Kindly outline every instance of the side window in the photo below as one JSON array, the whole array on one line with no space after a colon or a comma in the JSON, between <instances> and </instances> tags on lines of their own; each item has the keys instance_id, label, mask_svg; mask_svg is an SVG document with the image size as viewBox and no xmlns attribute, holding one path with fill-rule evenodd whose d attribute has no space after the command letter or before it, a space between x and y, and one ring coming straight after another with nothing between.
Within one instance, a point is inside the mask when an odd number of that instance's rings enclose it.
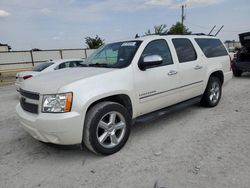
<instances>
[{"instance_id":1,"label":"side window","mask_svg":"<svg viewBox=\"0 0 250 188\"><path fill-rule=\"evenodd\" d=\"M65 63L61 63L58 67L58 69L62 69L67 67L66 66Z\"/></svg>"},{"instance_id":2,"label":"side window","mask_svg":"<svg viewBox=\"0 0 250 188\"><path fill-rule=\"evenodd\" d=\"M77 67L77 61L71 61L69 65L69 67Z\"/></svg>"},{"instance_id":3,"label":"side window","mask_svg":"<svg viewBox=\"0 0 250 188\"><path fill-rule=\"evenodd\" d=\"M66 63L61 63L58 68L59 69L67 68L70 67L70 62L64 62Z\"/></svg>"},{"instance_id":4,"label":"side window","mask_svg":"<svg viewBox=\"0 0 250 188\"><path fill-rule=\"evenodd\" d=\"M224 46L220 40L219 39L205 38L196 38L195 40L207 58L217 57L221 56L225 56L228 55L228 54Z\"/></svg>"},{"instance_id":5,"label":"side window","mask_svg":"<svg viewBox=\"0 0 250 188\"><path fill-rule=\"evenodd\" d=\"M172 39L172 41L176 50L177 55L180 63L183 63L196 60L197 59L197 55L195 50L190 40L185 38L174 38L176 39Z\"/></svg>"},{"instance_id":6,"label":"side window","mask_svg":"<svg viewBox=\"0 0 250 188\"><path fill-rule=\"evenodd\" d=\"M172 56L167 43L164 39L160 39L152 41L151 41L145 48L141 56L141 61L145 56L154 55L160 55L163 59L163 61L161 65L166 65L173 64Z\"/></svg>"},{"instance_id":7,"label":"side window","mask_svg":"<svg viewBox=\"0 0 250 188\"><path fill-rule=\"evenodd\" d=\"M83 65L85 63L82 61L75 61L75 67L79 67Z\"/></svg>"}]
</instances>

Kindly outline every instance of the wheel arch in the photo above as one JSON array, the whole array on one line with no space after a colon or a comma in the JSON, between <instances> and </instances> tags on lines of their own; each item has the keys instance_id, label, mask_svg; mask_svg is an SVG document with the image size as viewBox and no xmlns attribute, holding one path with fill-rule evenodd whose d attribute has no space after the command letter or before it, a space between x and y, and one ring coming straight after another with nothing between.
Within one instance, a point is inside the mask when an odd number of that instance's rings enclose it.
<instances>
[{"instance_id":1,"label":"wheel arch","mask_svg":"<svg viewBox=\"0 0 250 188\"><path fill-rule=\"evenodd\" d=\"M219 78L220 81L223 86L224 80L224 75L222 71L221 70L217 70L217 71L212 72L209 77L209 78L213 76Z\"/></svg>"},{"instance_id":2,"label":"wheel arch","mask_svg":"<svg viewBox=\"0 0 250 188\"><path fill-rule=\"evenodd\" d=\"M114 102L118 103L125 107L128 111L129 115L130 113L131 119L133 116L133 112L134 114L133 109L132 102L130 98L127 94L115 94L107 96L100 98L98 98L90 102L86 109L85 115L85 117L87 113L90 109L92 107L97 104L101 102L107 101Z\"/></svg>"}]
</instances>

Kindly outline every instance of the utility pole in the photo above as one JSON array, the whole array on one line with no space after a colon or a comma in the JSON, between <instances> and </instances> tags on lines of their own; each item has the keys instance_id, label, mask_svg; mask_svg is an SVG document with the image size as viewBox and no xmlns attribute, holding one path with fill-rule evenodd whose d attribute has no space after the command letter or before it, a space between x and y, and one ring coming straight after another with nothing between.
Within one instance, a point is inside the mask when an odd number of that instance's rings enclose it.
<instances>
[{"instance_id":1,"label":"utility pole","mask_svg":"<svg viewBox=\"0 0 250 188\"><path fill-rule=\"evenodd\" d=\"M185 20L184 11L184 7L185 9L184 5L181 5L182 12L181 19L181 23L183 27L184 23L184 18Z\"/></svg>"},{"instance_id":2,"label":"utility pole","mask_svg":"<svg viewBox=\"0 0 250 188\"><path fill-rule=\"evenodd\" d=\"M185 21L184 9L186 8L186 4L184 5L185 4L181 5L182 14L181 15L181 22L183 30L184 30L184 19ZM182 35L183 33L185 31L182 31Z\"/></svg>"}]
</instances>

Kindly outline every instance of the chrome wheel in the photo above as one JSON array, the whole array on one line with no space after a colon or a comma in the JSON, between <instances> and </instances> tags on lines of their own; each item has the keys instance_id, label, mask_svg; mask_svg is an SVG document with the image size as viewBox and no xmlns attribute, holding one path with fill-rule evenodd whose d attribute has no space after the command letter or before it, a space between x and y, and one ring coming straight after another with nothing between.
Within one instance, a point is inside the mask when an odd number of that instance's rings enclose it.
<instances>
[{"instance_id":1,"label":"chrome wheel","mask_svg":"<svg viewBox=\"0 0 250 188\"><path fill-rule=\"evenodd\" d=\"M219 83L215 82L213 82L210 89L209 99L212 103L216 103L219 99L220 95L220 87Z\"/></svg>"},{"instance_id":2,"label":"chrome wheel","mask_svg":"<svg viewBox=\"0 0 250 188\"><path fill-rule=\"evenodd\" d=\"M118 145L122 140L125 134L126 124L125 118L124 117L121 113L114 111L113 111L104 115L99 122L96 130L96 134L98 141L101 145L102 146L106 148L112 148Z\"/></svg>"}]
</instances>

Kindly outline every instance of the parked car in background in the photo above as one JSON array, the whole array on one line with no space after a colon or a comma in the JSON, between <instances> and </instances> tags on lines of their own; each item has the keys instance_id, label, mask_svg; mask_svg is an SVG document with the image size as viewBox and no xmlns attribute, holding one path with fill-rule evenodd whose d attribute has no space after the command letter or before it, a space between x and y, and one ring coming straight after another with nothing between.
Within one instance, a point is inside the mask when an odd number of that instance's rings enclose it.
<instances>
[{"instance_id":1,"label":"parked car in background","mask_svg":"<svg viewBox=\"0 0 250 188\"><path fill-rule=\"evenodd\" d=\"M66 69L33 78L26 81L20 91L20 102L16 107L17 114L24 129L30 133L34 138L44 142L64 145L79 144L85 144L88 149L96 153L107 155L119 151L124 145L129 137L131 124L137 117L168 107L168 109L176 105L185 105L199 102L203 105L209 107L215 107L220 101L222 94L222 88L232 77L229 54L221 41L217 38L209 36L191 35L152 35L127 41L122 41L104 45L96 51L85 61L85 68Z\"/></svg>"},{"instance_id":2,"label":"parked car in background","mask_svg":"<svg viewBox=\"0 0 250 188\"><path fill-rule=\"evenodd\" d=\"M16 90L19 91L21 86L24 81L32 77L46 73L57 70L65 68L78 67L84 66L84 60L82 59L62 59L58 60L53 60L43 63L37 65L33 67L34 68L30 71L28 71L18 72L16 75L16 83L15 81Z\"/></svg>"},{"instance_id":3,"label":"parked car in background","mask_svg":"<svg viewBox=\"0 0 250 188\"><path fill-rule=\"evenodd\" d=\"M235 58L233 59L232 64L232 68L234 76L239 77L245 72L250 72L250 32L245 33L239 34L239 36L242 47L237 53Z\"/></svg>"}]
</instances>

